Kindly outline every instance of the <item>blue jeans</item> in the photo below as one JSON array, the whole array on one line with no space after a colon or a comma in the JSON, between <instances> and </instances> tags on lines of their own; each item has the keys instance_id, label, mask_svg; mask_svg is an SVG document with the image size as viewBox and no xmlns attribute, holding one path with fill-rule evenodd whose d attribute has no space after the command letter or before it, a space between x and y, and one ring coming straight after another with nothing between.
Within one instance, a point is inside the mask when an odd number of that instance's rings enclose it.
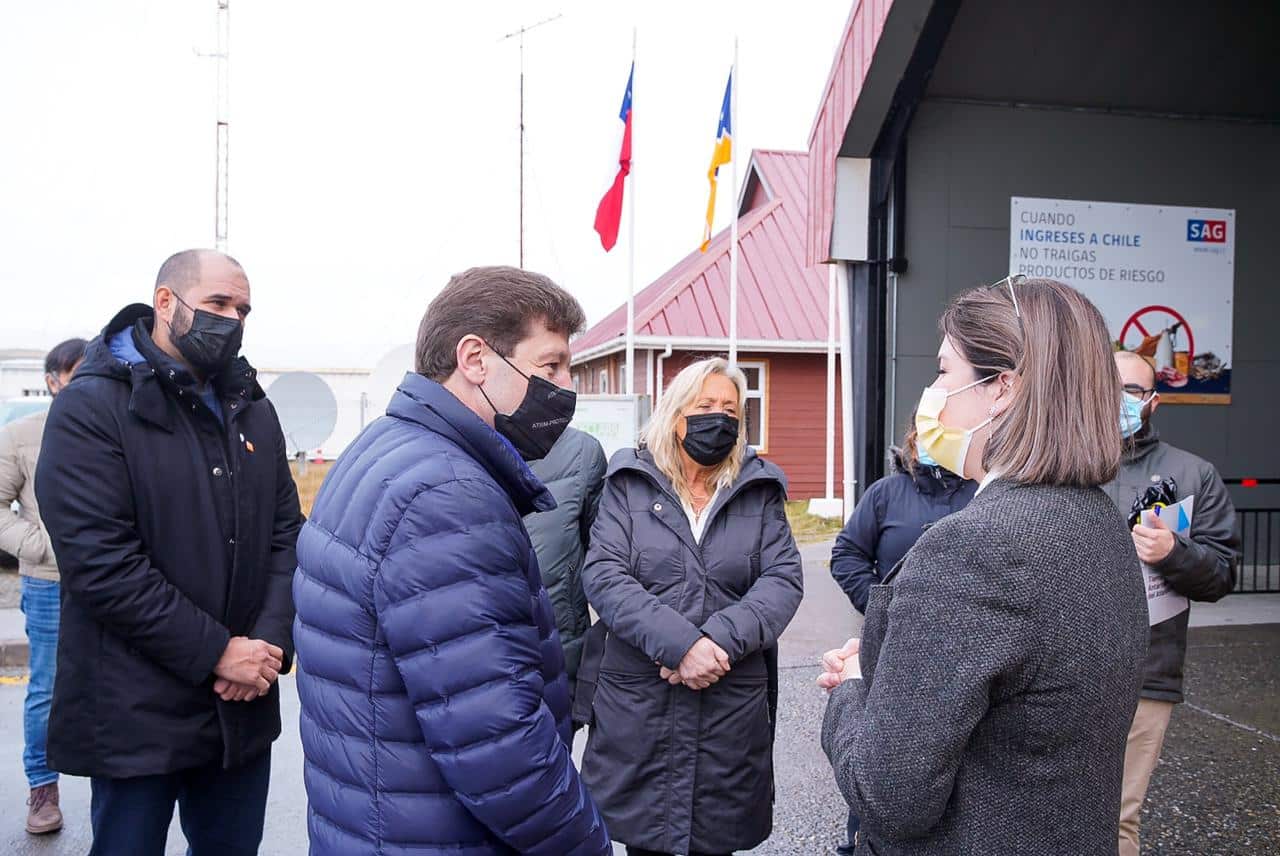
<instances>
[{"instance_id":1,"label":"blue jeans","mask_svg":"<svg viewBox=\"0 0 1280 856\"><path fill-rule=\"evenodd\" d=\"M43 580L23 575L20 580L21 588L20 606L25 618L25 629L29 642L29 680L24 705L24 734L25 746L23 758L26 777L31 788L57 782L58 774L47 767L46 746L49 715L56 669L60 608L60 584L55 581Z\"/></svg>"},{"instance_id":2,"label":"blue jeans","mask_svg":"<svg viewBox=\"0 0 1280 856\"><path fill-rule=\"evenodd\" d=\"M175 802L178 806L181 825L188 843L188 856L255 856L262 841L272 753L268 752L240 767L224 771L220 762L175 773L121 779L91 778L91 823L94 837L89 856L164 856L166 842Z\"/></svg>"}]
</instances>

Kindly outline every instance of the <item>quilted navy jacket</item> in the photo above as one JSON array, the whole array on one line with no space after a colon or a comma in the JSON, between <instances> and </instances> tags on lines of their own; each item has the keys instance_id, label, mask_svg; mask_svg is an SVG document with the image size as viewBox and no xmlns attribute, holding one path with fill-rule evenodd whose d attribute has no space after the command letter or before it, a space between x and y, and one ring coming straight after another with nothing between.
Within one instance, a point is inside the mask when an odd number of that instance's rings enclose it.
<instances>
[{"instance_id":1,"label":"quilted navy jacket","mask_svg":"<svg viewBox=\"0 0 1280 856\"><path fill-rule=\"evenodd\" d=\"M386 416L372 423L340 458L326 479L298 544L295 637L312 854L397 854L467 856L520 853L572 856L611 853L605 825L571 761L567 679L550 603L521 516L554 507L554 501L510 445L440 385L410 372L393 398Z\"/></svg>"}]
</instances>

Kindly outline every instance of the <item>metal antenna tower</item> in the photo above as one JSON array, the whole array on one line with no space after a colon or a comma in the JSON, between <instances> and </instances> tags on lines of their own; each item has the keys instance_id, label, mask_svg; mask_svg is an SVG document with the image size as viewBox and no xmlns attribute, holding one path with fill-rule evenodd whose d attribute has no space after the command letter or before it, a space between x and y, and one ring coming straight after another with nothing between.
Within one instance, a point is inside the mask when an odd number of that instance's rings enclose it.
<instances>
[{"instance_id":1,"label":"metal antenna tower","mask_svg":"<svg viewBox=\"0 0 1280 856\"><path fill-rule=\"evenodd\" d=\"M215 247L224 253L227 249L229 212L228 195L229 173L229 56L230 24L229 0L217 0L217 50L215 54L217 73L216 138L215 215Z\"/></svg>"},{"instance_id":2,"label":"metal antenna tower","mask_svg":"<svg viewBox=\"0 0 1280 856\"><path fill-rule=\"evenodd\" d=\"M519 248L519 267L524 268L524 248L525 228L524 224L525 192L524 169L525 149L524 96L524 37L525 33L561 18L563 14L558 14L552 17L521 28L502 37L499 41L504 41L513 38L519 38L520 64L519 87Z\"/></svg>"}]
</instances>

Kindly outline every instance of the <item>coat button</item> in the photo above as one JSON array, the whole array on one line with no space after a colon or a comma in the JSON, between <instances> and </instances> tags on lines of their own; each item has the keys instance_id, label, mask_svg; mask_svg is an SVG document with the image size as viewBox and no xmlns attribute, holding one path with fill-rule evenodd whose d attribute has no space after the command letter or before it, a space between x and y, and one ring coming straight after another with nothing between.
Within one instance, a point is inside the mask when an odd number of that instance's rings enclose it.
<instances>
[{"instance_id":1,"label":"coat button","mask_svg":"<svg viewBox=\"0 0 1280 856\"><path fill-rule=\"evenodd\" d=\"M221 467L214 467L212 470L212 475L216 477L220 477L223 475L223 471Z\"/></svg>"},{"instance_id":2,"label":"coat button","mask_svg":"<svg viewBox=\"0 0 1280 856\"><path fill-rule=\"evenodd\" d=\"M663 509L662 503L655 503L653 506L653 511L656 513L660 513Z\"/></svg>"},{"instance_id":3,"label":"coat button","mask_svg":"<svg viewBox=\"0 0 1280 856\"><path fill-rule=\"evenodd\" d=\"M236 542L234 538L230 538L229 540L229 544L234 546Z\"/></svg>"}]
</instances>

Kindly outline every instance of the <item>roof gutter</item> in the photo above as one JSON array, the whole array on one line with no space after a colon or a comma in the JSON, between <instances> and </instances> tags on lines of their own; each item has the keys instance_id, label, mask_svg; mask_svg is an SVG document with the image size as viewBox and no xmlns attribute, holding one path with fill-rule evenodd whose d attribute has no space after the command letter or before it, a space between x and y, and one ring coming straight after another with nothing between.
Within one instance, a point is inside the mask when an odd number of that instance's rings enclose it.
<instances>
[{"instance_id":1,"label":"roof gutter","mask_svg":"<svg viewBox=\"0 0 1280 856\"><path fill-rule=\"evenodd\" d=\"M739 339L737 344L740 351L775 353L812 353L825 354L829 343L824 340L791 340ZM729 338L636 336L634 341L637 348L661 348L685 350L728 350ZM620 336L616 338L574 354L572 360L574 366L625 350L625 338Z\"/></svg>"},{"instance_id":2,"label":"roof gutter","mask_svg":"<svg viewBox=\"0 0 1280 856\"><path fill-rule=\"evenodd\" d=\"M657 367L656 372L657 384L656 393L653 398L654 403L661 397L665 381L664 372L664 368L665 360L671 356L673 352L673 347L669 342L664 352L657 359Z\"/></svg>"}]
</instances>

